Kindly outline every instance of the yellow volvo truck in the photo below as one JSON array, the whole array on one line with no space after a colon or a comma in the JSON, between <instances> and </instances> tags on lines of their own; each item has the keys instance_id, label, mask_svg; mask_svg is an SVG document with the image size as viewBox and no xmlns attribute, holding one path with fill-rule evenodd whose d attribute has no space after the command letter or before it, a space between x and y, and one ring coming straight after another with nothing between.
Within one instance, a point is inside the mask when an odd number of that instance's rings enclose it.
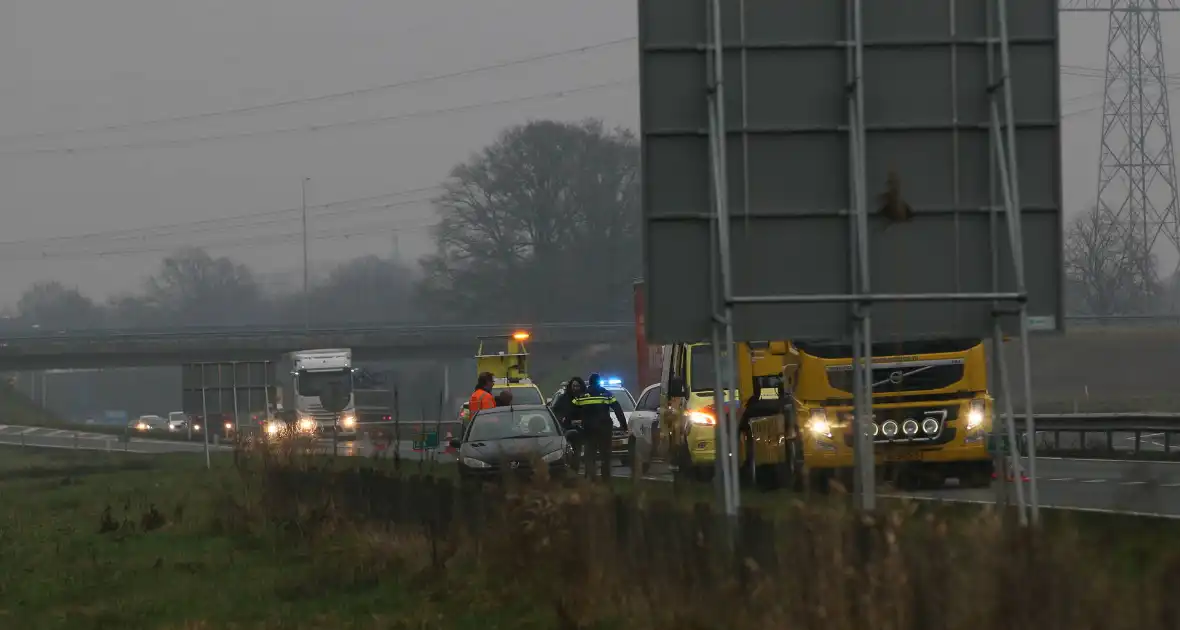
<instances>
[{"instance_id":1,"label":"yellow volvo truck","mask_svg":"<svg viewBox=\"0 0 1180 630\"><path fill-rule=\"evenodd\" d=\"M872 370L875 456L879 473L906 486L939 486L949 477L959 478L961 485L980 486L991 483L992 463L986 444L992 423L992 398L988 392L984 348L980 340L938 340L875 345ZM833 344L777 341L736 345L738 397L727 404L739 406L739 457L743 479L767 487L789 486L800 490L807 479L822 490L832 478L852 472L852 372L851 347ZM711 476L715 459L713 393L715 369L710 344L676 344L665 348L662 381L665 385L661 419L661 438L666 441L669 460L686 475L702 479Z\"/></svg>"},{"instance_id":2,"label":"yellow volvo truck","mask_svg":"<svg viewBox=\"0 0 1180 630\"><path fill-rule=\"evenodd\" d=\"M875 458L879 472L905 487L937 487L953 476L966 486L990 485L994 465L987 449L987 437L992 429L993 399L988 390L985 348L980 339L894 342L874 344L872 361L873 435ZM849 345L799 342L792 344L784 372L795 406L794 412L803 430L800 436L805 469L822 484L835 475L849 476L853 464L852 402L853 394L853 362Z\"/></svg>"}]
</instances>

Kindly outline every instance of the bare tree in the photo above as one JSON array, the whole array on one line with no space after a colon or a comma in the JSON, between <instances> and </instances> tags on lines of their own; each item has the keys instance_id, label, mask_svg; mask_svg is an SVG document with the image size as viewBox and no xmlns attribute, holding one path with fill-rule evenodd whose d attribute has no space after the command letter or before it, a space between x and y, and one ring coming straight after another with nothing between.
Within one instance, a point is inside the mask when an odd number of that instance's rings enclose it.
<instances>
[{"instance_id":1,"label":"bare tree","mask_svg":"<svg viewBox=\"0 0 1180 630\"><path fill-rule=\"evenodd\" d=\"M1154 256L1148 251L1142 238L1120 222L1112 214L1097 207L1093 207L1072 220L1066 231L1064 261L1067 279L1074 293L1076 307L1087 314L1101 316L1144 312L1150 309L1160 290L1160 286Z\"/></svg>"}]
</instances>

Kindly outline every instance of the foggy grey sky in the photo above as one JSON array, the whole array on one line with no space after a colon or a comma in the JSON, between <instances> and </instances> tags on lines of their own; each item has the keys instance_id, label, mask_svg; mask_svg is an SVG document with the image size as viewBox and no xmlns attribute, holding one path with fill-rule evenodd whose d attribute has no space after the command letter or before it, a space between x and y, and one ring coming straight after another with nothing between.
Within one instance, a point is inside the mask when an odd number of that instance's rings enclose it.
<instances>
[{"instance_id":1,"label":"foggy grey sky","mask_svg":"<svg viewBox=\"0 0 1180 630\"><path fill-rule=\"evenodd\" d=\"M637 77L636 45L628 43L551 60L357 97L243 114L98 133L76 133L21 139L7 137L176 117L364 88L633 36L636 31L635 0L343 0L336 2L305 0L5 0L0 11L0 241L40 239L298 208L301 177L310 176L309 206L437 185L452 166L489 142L503 127L537 118L578 119L593 115L614 124L637 128L637 83L572 94L560 99L525 102L391 122L205 142L186 139L343 122L455 107ZM158 263L163 252L99 256L79 254L231 243L210 252L234 257L262 271L297 270L301 259L299 240L277 244L273 236L299 232L298 212L270 215L254 227L193 226L155 237L0 245L0 303L11 304L32 280L59 279L95 297L136 289ZM425 228L434 221L427 192L332 208L336 216L312 220L311 232L354 235L311 242L313 268L365 253L390 253L396 227L401 254L409 261L433 249ZM1065 208L1075 211L1093 202L1097 164L1102 79L1064 76L1063 95ZM1102 68L1107 17L1075 14L1063 16L1062 64ZM36 149L134 144L172 139L183 140L169 146L38 153ZM1166 16L1164 31L1180 39L1180 18ZM1180 57L1169 47L1169 67L1180 71ZM272 240L243 240L264 233Z\"/></svg>"}]
</instances>

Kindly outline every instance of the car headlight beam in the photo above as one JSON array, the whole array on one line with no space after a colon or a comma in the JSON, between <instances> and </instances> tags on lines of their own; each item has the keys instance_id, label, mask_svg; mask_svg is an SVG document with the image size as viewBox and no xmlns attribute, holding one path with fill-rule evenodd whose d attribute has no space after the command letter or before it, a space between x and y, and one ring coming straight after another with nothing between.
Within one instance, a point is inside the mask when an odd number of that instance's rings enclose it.
<instances>
[{"instance_id":1,"label":"car headlight beam","mask_svg":"<svg viewBox=\"0 0 1180 630\"><path fill-rule=\"evenodd\" d=\"M689 419L692 424L708 426L712 426L716 425L716 418L711 414L700 411L692 411L687 414Z\"/></svg>"}]
</instances>

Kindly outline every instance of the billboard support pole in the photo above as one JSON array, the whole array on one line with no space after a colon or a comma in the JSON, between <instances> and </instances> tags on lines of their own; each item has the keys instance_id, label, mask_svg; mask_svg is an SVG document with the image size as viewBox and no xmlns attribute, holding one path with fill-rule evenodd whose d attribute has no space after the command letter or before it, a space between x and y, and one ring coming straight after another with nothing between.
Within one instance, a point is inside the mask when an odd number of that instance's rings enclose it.
<instances>
[{"instance_id":1,"label":"billboard support pole","mask_svg":"<svg viewBox=\"0 0 1180 630\"><path fill-rule=\"evenodd\" d=\"M206 364L199 364L201 371L201 388L202 410L202 422L205 426L201 432L203 437L203 447L205 458L206 468L210 470L211 466L209 447L209 434L210 428L209 423L207 403Z\"/></svg>"},{"instance_id":2,"label":"billboard support pole","mask_svg":"<svg viewBox=\"0 0 1180 630\"><path fill-rule=\"evenodd\" d=\"M241 438L240 423L240 418L237 385L238 363L234 362L231 366L233 375L232 392L234 403L234 438Z\"/></svg>"},{"instance_id":3,"label":"billboard support pole","mask_svg":"<svg viewBox=\"0 0 1180 630\"><path fill-rule=\"evenodd\" d=\"M849 73L848 106L851 198L854 205L850 218L850 232L854 237L853 262L851 266L852 290L860 299L852 304L854 408L853 419L855 504L860 511L869 512L875 510L875 460L872 430L873 400L871 304L865 297L871 294L868 240L866 163L865 156L863 27L862 20L863 10L861 0L850 0L847 29L851 46L847 51L847 66Z\"/></svg>"},{"instance_id":4,"label":"billboard support pole","mask_svg":"<svg viewBox=\"0 0 1180 630\"><path fill-rule=\"evenodd\" d=\"M716 426L715 457L721 462L718 466L720 490L726 515L736 518L740 504L740 491L735 448L738 429L733 407L725 399L737 397L734 381L734 335L732 325L732 291L729 212L728 171L726 151L727 140L724 83L724 49L721 0L710 0L708 22L711 55L706 55L709 82L707 90L710 121L710 150L714 204L714 224L715 262L718 267L720 286L715 281L712 299L713 309L714 366L716 371L714 398Z\"/></svg>"}]
</instances>

